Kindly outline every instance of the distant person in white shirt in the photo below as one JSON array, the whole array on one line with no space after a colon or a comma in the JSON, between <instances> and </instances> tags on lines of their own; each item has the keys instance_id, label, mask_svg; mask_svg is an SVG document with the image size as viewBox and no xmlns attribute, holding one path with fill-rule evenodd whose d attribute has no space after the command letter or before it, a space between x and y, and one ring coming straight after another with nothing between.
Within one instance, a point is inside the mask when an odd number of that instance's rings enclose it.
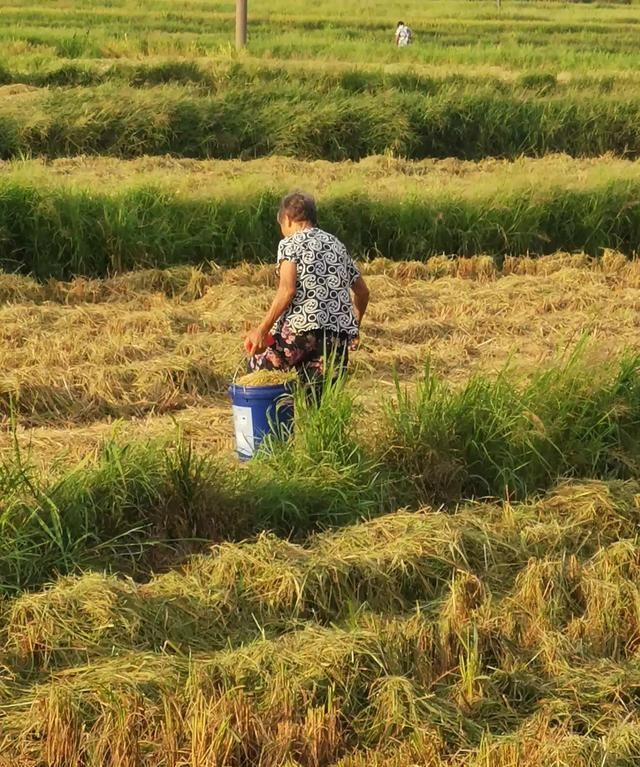
<instances>
[{"instance_id":1,"label":"distant person in white shirt","mask_svg":"<svg viewBox=\"0 0 640 767\"><path fill-rule=\"evenodd\" d=\"M397 47L404 47L409 46L412 42L412 32L410 28L402 21L398 22L395 37Z\"/></svg>"}]
</instances>

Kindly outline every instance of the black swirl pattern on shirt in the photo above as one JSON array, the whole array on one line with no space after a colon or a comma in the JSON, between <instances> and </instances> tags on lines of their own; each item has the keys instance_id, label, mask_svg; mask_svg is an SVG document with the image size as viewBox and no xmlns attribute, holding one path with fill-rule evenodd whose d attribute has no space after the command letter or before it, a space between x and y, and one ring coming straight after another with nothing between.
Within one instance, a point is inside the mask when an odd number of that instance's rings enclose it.
<instances>
[{"instance_id":1,"label":"black swirl pattern on shirt","mask_svg":"<svg viewBox=\"0 0 640 767\"><path fill-rule=\"evenodd\" d=\"M278 332L285 321L294 332L299 333L317 329L328 330L353 337L357 336L358 328L352 305L350 289L360 274L343 243L334 236L318 228L311 228L297 233L280 241L278 252L278 265L285 260L295 263L297 268L297 290L292 303L273 328L273 332Z\"/></svg>"}]
</instances>

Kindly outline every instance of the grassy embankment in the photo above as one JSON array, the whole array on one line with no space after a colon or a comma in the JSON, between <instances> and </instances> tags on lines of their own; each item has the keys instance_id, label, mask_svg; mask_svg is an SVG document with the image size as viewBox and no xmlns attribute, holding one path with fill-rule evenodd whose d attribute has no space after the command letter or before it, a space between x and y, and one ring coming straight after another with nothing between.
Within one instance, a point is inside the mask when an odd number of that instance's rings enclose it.
<instances>
[{"instance_id":1,"label":"grassy embankment","mask_svg":"<svg viewBox=\"0 0 640 767\"><path fill-rule=\"evenodd\" d=\"M262 85L204 95L198 87L170 84L147 89L132 88L118 82L92 87L37 89L16 94L0 100L0 158L30 156L56 157L92 153L125 157L171 153L184 157L205 158L251 157L280 154L313 159L344 160L389 152L410 158L443 157L478 159L489 156L515 157L522 155L541 156L549 152L565 152L574 156L595 156L608 152L635 158L640 148L640 122L636 97L622 93L607 94L586 87L556 95L534 95L475 85L450 86L429 96L386 87L383 94L335 90L323 93L293 83Z\"/></svg>"},{"instance_id":2,"label":"grassy embankment","mask_svg":"<svg viewBox=\"0 0 640 767\"><path fill-rule=\"evenodd\" d=\"M594 161L575 161L563 156L536 161L464 163L453 161L412 163L388 158L370 158L358 164L300 163L280 158L253 162L178 162L163 158L126 162L101 159L63 160L49 164L31 162L0 165L0 229L4 246L0 262L5 270L31 273L40 279L78 275L99 276L128 269L214 262L225 265L246 261L272 262L279 234L274 216L281 194L300 186L318 194L322 224L342 238L357 259L380 254L397 260L426 259L438 254L467 255L480 253L492 255L499 265L506 255L550 253L559 250L576 250L598 255L607 247L634 255L640 242L639 165L607 157Z\"/></svg>"}]
</instances>

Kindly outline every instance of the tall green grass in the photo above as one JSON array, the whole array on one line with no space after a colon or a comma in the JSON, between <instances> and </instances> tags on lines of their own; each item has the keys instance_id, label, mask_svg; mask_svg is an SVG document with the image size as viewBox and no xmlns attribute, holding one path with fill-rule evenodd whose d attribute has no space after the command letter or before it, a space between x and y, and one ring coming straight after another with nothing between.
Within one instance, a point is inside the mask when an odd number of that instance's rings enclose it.
<instances>
[{"instance_id":1,"label":"tall green grass","mask_svg":"<svg viewBox=\"0 0 640 767\"><path fill-rule=\"evenodd\" d=\"M387 454L387 462L410 480L410 488L425 500L483 496L524 498L530 493L549 486L560 477L609 477L636 476L640 468L635 446L640 438L640 356L632 354L610 368L590 367L580 349L567 361L540 373L524 384L516 381L506 370L493 382L481 376L472 377L461 389L453 389L427 366L415 393L408 393L399 387L397 399L388 409L386 434L391 446Z\"/></svg>"},{"instance_id":2,"label":"tall green grass","mask_svg":"<svg viewBox=\"0 0 640 767\"><path fill-rule=\"evenodd\" d=\"M25 93L0 101L0 159L30 156L56 157L83 154L104 154L122 157L169 153L188 158L246 158L277 154L310 159L344 160L391 152L408 158L449 157L476 159L488 156L513 157L521 155L541 156L549 152L564 152L574 156L595 156L608 152L635 158L640 150L640 112L637 98L630 96L568 92L564 95L528 97L512 93L501 93L492 88L447 88L430 96L388 88L381 93L354 93L339 89L323 94L293 83L286 85L257 86L205 96L186 87L166 86L142 90L112 85Z\"/></svg>"},{"instance_id":3,"label":"tall green grass","mask_svg":"<svg viewBox=\"0 0 640 767\"><path fill-rule=\"evenodd\" d=\"M255 511L260 528L294 532L348 524L360 519L377 515L393 507L393 498L388 494L382 464L355 438L354 423L358 408L353 395L347 390L345 376L333 376L334 365L330 365L321 393L307 387L298 387L294 397L295 427L289 440L271 439L266 442L255 463L254 493L260 498Z\"/></svg>"},{"instance_id":4,"label":"tall green grass","mask_svg":"<svg viewBox=\"0 0 640 767\"><path fill-rule=\"evenodd\" d=\"M170 451L151 444L142 445L106 443L94 462L82 464L71 470L53 470L45 477L19 452L0 466L0 590L9 591L31 587L59 573L71 572L79 567L106 566L135 574L141 565L147 568L180 548L187 553L192 540L233 536L246 532L240 512L232 513L232 505L221 500L223 493L220 472L204 457L195 455L187 444L179 441ZM228 516L220 512L220 505L225 505Z\"/></svg>"},{"instance_id":5,"label":"tall green grass","mask_svg":"<svg viewBox=\"0 0 640 767\"><path fill-rule=\"evenodd\" d=\"M212 261L226 265L248 262L272 261L279 234L274 216L283 188L276 191L240 191L232 196L193 197L152 186L108 192L37 186L9 179L0 185L0 268L29 273L40 279L65 278L75 275L101 276L141 267L163 267ZM444 253L455 255L493 254L498 259L504 256L578 250L597 256L606 247L632 255L640 242L640 182L632 176L626 179L587 182L582 188L565 189L542 182L535 188L494 189L487 185L464 194L436 189L424 194L371 196L366 192L334 189L321 198L321 224L338 235L358 259L379 253L396 260L411 259L422 260Z\"/></svg>"},{"instance_id":6,"label":"tall green grass","mask_svg":"<svg viewBox=\"0 0 640 767\"><path fill-rule=\"evenodd\" d=\"M95 460L64 470L53 467L45 477L17 448L13 458L0 463L0 592L31 588L56 575L95 565L136 575L185 555L210 541L241 538L269 529L281 535L301 537L315 529L346 524L392 507L374 461L349 433L353 425L354 402L341 381L326 387L320 408L309 403L302 392L296 396L297 420L295 434L290 442L275 441L246 469L237 468L224 459L198 454L179 435L175 444L106 442Z\"/></svg>"}]
</instances>

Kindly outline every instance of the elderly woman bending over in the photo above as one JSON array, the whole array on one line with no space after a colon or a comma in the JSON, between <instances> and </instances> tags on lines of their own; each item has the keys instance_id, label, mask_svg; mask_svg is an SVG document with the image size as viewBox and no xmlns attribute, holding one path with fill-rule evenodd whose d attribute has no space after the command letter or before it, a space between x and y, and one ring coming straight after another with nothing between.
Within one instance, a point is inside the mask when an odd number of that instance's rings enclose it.
<instances>
[{"instance_id":1,"label":"elderly woman bending over","mask_svg":"<svg viewBox=\"0 0 640 767\"><path fill-rule=\"evenodd\" d=\"M297 370L302 381L318 385L322 384L327 359L332 358L338 372L346 370L349 352L359 335L359 327L369 302L369 289L343 244L337 238L318 227L316 205L312 196L302 193L295 193L283 198L278 214L278 220L283 236L278 249L279 286L270 308L261 323L246 336L245 348L250 355L249 370Z\"/></svg>"}]
</instances>

